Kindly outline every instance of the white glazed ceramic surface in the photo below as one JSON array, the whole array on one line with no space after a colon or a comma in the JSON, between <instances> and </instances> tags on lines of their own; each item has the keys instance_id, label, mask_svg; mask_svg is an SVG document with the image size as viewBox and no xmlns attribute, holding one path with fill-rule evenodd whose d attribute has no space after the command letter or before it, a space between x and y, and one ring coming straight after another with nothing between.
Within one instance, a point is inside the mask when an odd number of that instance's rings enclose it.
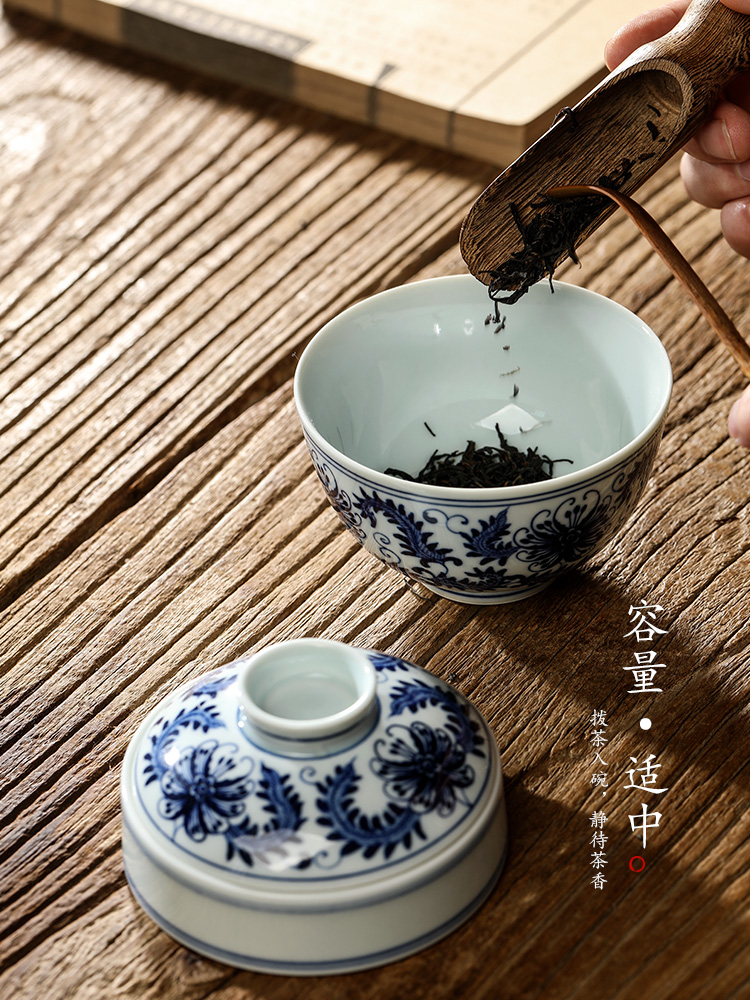
<instances>
[{"instance_id":1,"label":"white glazed ceramic surface","mask_svg":"<svg viewBox=\"0 0 750 1000\"><path fill-rule=\"evenodd\" d=\"M485 321L494 312L484 286L471 276L455 276L414 283L381 293L343 312L315 336L300 359L295 378L295 402L316 470L333 508L370 553L442 596L469 603L498 603L528 597L597 551L628 520L646 484L659 443L673 380L669 360L658 338L640 319L618 304L587 290L555 282L553 295L547 282L535 286L518 303L501 309L505 325ZM553 480L526 486L473 490L426 486L384 474L391 466L416 475L433 453L463 450L470 439L480 446L498 444L496 423L510 444L571 463L555 463Z\"/></svg>"},{"instance_id":2,"label":"white glazed ceramic surface","mask_svg":"<svg viewBox=\"0 0 750 1000\"><path fill-rule=\"evenodd\" d=\"M454 689L405 660L312 638L277 644L248 659L230 664L175 692L144 721L128 748L121 778L125 872L137 899L154 920L178 941L217 960L260 971L307 975L350 971L382 964L421 949L456 928L481 905L498 878L506 856L507 834L500 762L493 736L478 713Z\"/></svg>"}]
</instances>

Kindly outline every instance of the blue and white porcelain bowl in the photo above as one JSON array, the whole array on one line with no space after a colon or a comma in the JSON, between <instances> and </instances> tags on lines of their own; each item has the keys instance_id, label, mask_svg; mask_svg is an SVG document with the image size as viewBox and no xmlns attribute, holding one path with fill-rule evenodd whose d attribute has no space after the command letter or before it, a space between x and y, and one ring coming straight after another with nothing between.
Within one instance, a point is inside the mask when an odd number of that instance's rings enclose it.
<instances>
[{"instance_id":1,"label":"blue and white porcelain bowl","mask_svg":"<svg viewBox=\"0 0 750 1000\"><path fill-rule=\"evenodd\" d=\"M646 484L659 444L672 386L671 364L661 342L648 326L625 308L591 291L557 282L539 284L496 319L485 286L469 275L432 279L388 290L353 306L327 324L308 344L295 374L295 402L315 469L334 510L367 550L388 565L440 595L463 603L492 604L518 600L537 593L562 573L588 559L627 522ZM510 444L524 452L532 447L555 461L552 479L530 485L475 489L446 488L405 481L385 471L394 467L416 477L433 452L463 451L471 440L479 447L498 444L497 426Z\"/></svg>"},{"instance_id":2,"label":"blue and white porcelain bowl","mask_svg":"<svg viewBox=\"0 0 750 1000\"><path fill-rule=\"evenodd\" d=\"M233 662L176 691L146 718L128 747L121 778L124 863L135 898L159 926L181 943L211 958L244 968L290 975L313 975L353 971L393 961L428 946L462 924L481 905L497 881L506 857L507 829L500 762L494 738L478 712L450 686L405 660L324 640L301 639L270 646L249 659Z\"/></svg>"}]
</instances>

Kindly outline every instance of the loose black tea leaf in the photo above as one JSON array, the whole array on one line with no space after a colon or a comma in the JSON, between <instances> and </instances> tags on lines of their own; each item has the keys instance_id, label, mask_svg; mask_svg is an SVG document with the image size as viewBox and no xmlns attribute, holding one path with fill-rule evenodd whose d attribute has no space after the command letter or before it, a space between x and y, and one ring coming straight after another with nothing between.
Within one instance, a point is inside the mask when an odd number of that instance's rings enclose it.
<instances>
[{"instance_id":1,"label":"loose black tea leaf","mask_svg":"<svg viewBox=\"0 0 750 1000\"><path fill-rule=\"evenodd\" d=\"M533 284L548 275L552 289L552 278L558 263L568 255L577 264L576 245L581 235L610 204L606 196L596 194L585 197L555 200L543 195L530 206L535 212L527 223L523 223L517 206L510 202L509 209L523 241L522 249L512 254L509 259L488 272L490 280L488 286L489 295L495 304L496 322L499 322L499 303L512 304L522 297ZM634 161L624 157L611 173L602 176L595 182L597 186L618 190L631 178Z\"/></svg>"},{"instance_id":2,"label":"loose black tea leaf","mask_svg":"<svg viewBox=\"0 0 750 1000\"><path fill-rule=\"evenodd\" d=\"M570 131L572 131L579 127L578 119L573 109L568 106L564 106L556 115L552 124L553 126L559 123L562 119L567 119L570 127Z\"/></svg>"},{"instance_id":3,"label":"loose black tea leaf","mask_svg":"<svg viewBox=\"0 0 750 1000\"><path fill-rule=\"evenodd\" d=\"M500 446L484 446L478 449L474 441L468 441L465 450L446 453L433 452L425 465L416 476L394 468L385 469L386 474L411 482L453 488L493 488L531 484L552 478L553 465L559 462L571 462L570 458L551 460L547 455L540 455L537 448L530 448L525 452L508 443L497 425L495 427Z\"/></svg>"}]
</instances>

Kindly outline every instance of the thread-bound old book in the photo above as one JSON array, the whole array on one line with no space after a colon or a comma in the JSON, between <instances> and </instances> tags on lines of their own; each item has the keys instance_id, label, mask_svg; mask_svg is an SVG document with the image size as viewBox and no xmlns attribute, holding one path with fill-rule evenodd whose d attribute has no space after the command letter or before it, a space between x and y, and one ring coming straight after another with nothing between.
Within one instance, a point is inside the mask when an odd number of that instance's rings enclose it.
<instances>
[{"instance_id":1,"label":"thread-bound old book","mask_svg":"<svg viewBox=\"0 0 750 1000\"><path fill-rule=\"evenodd\" d=\"M323 0L5 0L5 8L19 9L104 40L330 113L499 165L510 163L547 129L560 108L574 104L604 75L603 48L607 39L624 22L649 5L640 0Z\"/></svg>"}]
</instances>

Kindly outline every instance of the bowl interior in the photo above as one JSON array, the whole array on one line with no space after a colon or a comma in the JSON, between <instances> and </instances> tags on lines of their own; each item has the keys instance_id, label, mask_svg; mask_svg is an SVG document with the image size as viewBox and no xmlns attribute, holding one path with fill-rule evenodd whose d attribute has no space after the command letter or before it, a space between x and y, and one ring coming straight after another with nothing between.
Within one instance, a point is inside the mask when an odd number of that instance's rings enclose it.
<instances>
[{"instance_id":1,"label":"bowl interior","mask_svg":"<svg viewBox=\"0 0 750 1000\"><path fill-rule=\"evenodd\" d=\"M381 473L391 466L416 475L433 452L460 450L471 440L479 446L498 443L496 424L510 443L523 450L532 446L551 458L572 460L554 467L555 478L586 468L618 452L659 420L671 391L671 368L664 348L650 329L631 312L596 293L556 282L553 295L547 283L537 285L515 305L500 307L505 327L486 319L493 309L484 286L469 275L416 282L382 293L347 310L324 327L307 348L296 371L295 391L300 416L330 445L359 464Z\"/></svg>"}]
</instances>

